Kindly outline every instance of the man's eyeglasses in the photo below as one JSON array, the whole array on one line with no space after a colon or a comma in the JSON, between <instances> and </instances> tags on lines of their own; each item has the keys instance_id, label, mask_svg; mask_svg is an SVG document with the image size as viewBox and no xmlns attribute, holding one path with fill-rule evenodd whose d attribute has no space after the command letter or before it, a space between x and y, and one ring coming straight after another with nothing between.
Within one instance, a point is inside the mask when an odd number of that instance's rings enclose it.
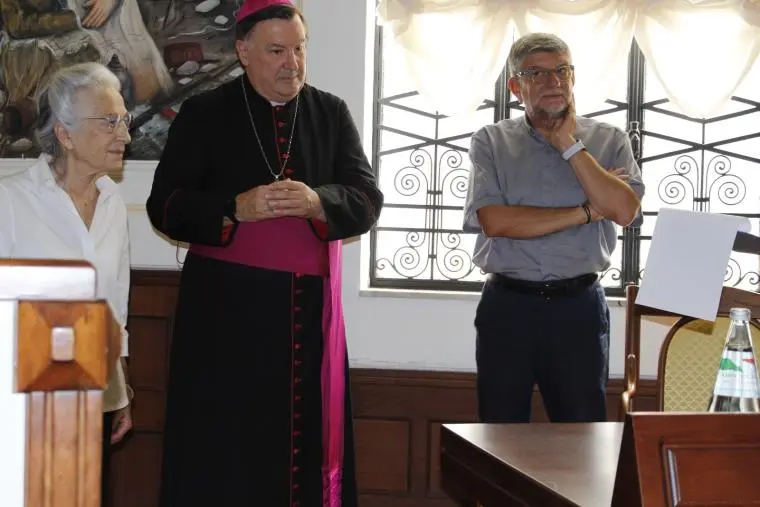
<instances>
[{"instance_id":1,"label":"man's eyeglasses","mask_svg":"<svg viewBox=\"0 0 760 507\"><path fill-rule=\"evenodd\" d=\"M556 77L561 82L566 82L571 80L574 74L574 65L562 65L554 69L529 69L520 71L516 73L516 76L528 78L530 80L534 83L541 84L546 84L553 80Z\"/></svg>"},{"instance_id":2,"label":"man's eyeglasses","mask_svg":"<svg viewBox=\"0 0 760 507\"><path fill-rule=\"evenodd\" d=\"M98 120L102 122L102 126L110 133L113 133L122 122L128 131L135 117L131 114L127 113L124 115L110 114L100 117L87 117L84 119L93 120Z\"/></svg>"}]
</instances>

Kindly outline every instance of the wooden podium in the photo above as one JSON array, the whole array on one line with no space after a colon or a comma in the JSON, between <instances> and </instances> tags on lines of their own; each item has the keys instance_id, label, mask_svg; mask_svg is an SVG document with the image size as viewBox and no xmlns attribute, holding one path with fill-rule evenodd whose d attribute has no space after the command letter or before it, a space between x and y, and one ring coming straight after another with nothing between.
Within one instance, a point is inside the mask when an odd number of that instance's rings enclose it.
<instances>
[{"instance_id":1,"label":"wooden podium","mask_svg":"<svg viewBox=\"0 0 760 507\"><path fill-rule=\"evenodd\" d=\"M519 424L443 424L441 431L441 487L456 504L463 507L593 507L760 506L760 483L756 479L760 464L760 414L734 414L641 412L628 414L625 423L614 422L557 424L547 423Z\"/></svg>"},{"instance_id":2,"label":"wooden podium","mask_svg":"<svg viewBox=\"0 0 760 507\"><path fill-rule=\"evenodd\" d=\"M635 412L627 414L623 433L612 501L612 507L729 506L760 506L760 482L756 479L760 465L760 414L715 413Z\"/></svg>"},{"instance_id":3,"label":"wooden podium","mask_svg":"<svg viewBox=\"0 0 760 507\"><path fill-rule=\"evenodd\" d=\"M11 374L11 385L6 386L0 378L0 409L11 433L4 436L10 444L23 438L24 451L20 457L8 452L0 460L14 460L0 470L23 470L23 485L9 478L2 504L9 507L99 507L102 442L102 395L120 352L120 332L107 303L96 298L96 276L94 267L84 262L0 260L0 362L0 375ZM25 427L12 426L15 411L24 411Z\"/></svg>"}]
</instances>

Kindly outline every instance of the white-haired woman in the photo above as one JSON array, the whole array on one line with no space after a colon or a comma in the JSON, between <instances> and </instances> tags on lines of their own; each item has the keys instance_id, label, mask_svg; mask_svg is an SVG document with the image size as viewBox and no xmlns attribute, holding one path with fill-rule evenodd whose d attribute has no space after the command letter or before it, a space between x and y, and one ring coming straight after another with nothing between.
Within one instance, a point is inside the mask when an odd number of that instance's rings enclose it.
<instances>
[{"instance_id":1,"label":"white-haired woman","mask_svg":"<svg viewBox=\"0 0 760 507\"><path fill-rule=\"evenodd\" d=\"M112 72L100 64L86 63L64 68L51 77L38 100L39 119L35 134L43 154L29 169L0 180L0 258L84 259L94 265L97 273L97 295L107 300L122 329L122 356L104 394L103 493L105 499L109 446L119 441L131 429L130 397L126 374L127 336L126 325L129 284L129 248L126 207L114 181L107 174L122 170L124 149L131 139L128 130L131 119L126 110L120 91L120 82Z\"/></svg>"}]
</instances>

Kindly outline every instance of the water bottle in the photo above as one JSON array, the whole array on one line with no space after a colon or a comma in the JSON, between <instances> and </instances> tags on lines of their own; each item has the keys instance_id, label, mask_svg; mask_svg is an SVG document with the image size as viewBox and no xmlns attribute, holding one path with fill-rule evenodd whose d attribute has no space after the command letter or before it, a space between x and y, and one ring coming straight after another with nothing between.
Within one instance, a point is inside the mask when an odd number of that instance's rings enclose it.
<instances>
[{"instance_id":1,"label":"water bottle","mask_svg":"<svg viewBox=\"0 0 760 507\"><path fill-rule=\"evenodd\" d=\"M750 329L750 310L746 308L731 308L730 313L730 324L719 365L712 398L708 407L708 412L760 412L760 381L758 377L753 346Z\"/></svg>"}]
</instances>

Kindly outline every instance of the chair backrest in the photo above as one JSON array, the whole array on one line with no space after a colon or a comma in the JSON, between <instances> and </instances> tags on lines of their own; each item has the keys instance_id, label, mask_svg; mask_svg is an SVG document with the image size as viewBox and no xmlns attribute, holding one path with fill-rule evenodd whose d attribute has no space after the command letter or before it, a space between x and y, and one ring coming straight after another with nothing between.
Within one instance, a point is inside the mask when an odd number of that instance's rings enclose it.
<instances>
[{"instance_id":1,"label":"chair backrest","mask_svg":"<svg viewBox=\"0 0 760 507\"><path fill-rule=\"evenodd\" d=\"M661 347L658 371L658 410L670 412L698 412L706 410L711 399L717 375L719 363L730 324L730 317L720 316L713 322L685 317L674 324L668 333ZM753 342L760 338L760 328L754 320L751 324ZM754 343L756 356L758 343Z\"/></svg>"},{"instance_id":2,"label":"chair backrest","mask_svg":"<svg viewBox=\"0 0 760 507\"><path fill-rule=\"evenodd\" d=\"M626 388L622 396L622 401L619 414L619 420L623 420L626 413L633 411L635 407L635 396L640 384L641 336L641 321L643 317L670 317L685 318L685 316L675 313L641 305L635 303L638 292L638 285L628 285L626 289L625 354L625 367L624 378ZM732 307L744 307L749 308L755 321L760 314L760 294L730 287L723 287L718 309L718 316L724 316L728 315ZM680 320L671 327L671 331L679 326L683 328L685 321ZM658 375L658 392L661 392L662 376ZM717 369L717 361L710 369Z\"/></svg>"}]
</instances>

